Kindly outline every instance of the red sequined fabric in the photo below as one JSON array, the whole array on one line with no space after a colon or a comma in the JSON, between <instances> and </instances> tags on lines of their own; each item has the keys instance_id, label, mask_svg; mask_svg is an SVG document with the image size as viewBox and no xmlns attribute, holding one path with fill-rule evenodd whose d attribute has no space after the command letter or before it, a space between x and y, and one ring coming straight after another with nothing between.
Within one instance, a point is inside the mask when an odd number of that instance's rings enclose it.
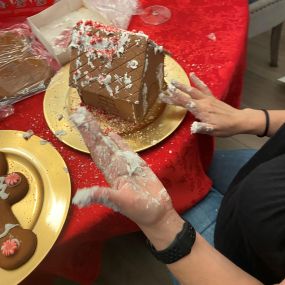
<instances>
[{"instance_id":1,"label":"red sequined fabric","mask_svg":"<svg viewBox=\"0 0 285 285\"><path fill-rule=\"evenodd\" d=\"M239 106L245 63L245 51L247 36L248 14L248 0L142 0L143 7L158 4L167 6L172 12L171 20L161 25L155 26L144 24L138 16L134 17L129 28L143 31L159 44L164 46L183 67L188 74L192 70L204 81L209 85L216 97L235 106ZM27 284L45 284L43 280L39 283L31 283L40 270L68 278L77 281L81 284L87 284L97 276L100 268L100 253L103 242L112 237L138 230L134 224L121 215L99 205L95 205L88 208L79 210L75 207L71 206L65 226L57 242L47 257L35 272L27 279ZM194 119L189 113L186 118L177 130L169 137L158 145L141 153L142 156L161 180L172 197L175 208L180 212L185 211L202 199L208 192L211 186L211 182L205 173L213 155L213 141L211 137L203 135L191 135L189 129ZM35 134L53 143L64 159L70 172L72 183L72 195L79 188L95 185L106 185L105 180L92 161L89 155L81 153L68 147L60 142L48 128L43 115L43 93L16 104L15 109L15 114L0 123L0 129L15 129L25 131L32 129ZM213 32L217 39L212 35L208 37Z\"/></svg>"}]
</instances>

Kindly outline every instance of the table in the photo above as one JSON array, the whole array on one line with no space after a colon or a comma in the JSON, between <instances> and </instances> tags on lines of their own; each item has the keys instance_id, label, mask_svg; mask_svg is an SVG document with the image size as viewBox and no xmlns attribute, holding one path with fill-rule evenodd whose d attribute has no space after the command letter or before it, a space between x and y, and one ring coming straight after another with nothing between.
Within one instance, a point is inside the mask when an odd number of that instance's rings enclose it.
<instances>
[{"instance_id":1,"label":"table","mask_svg":"<svg viewBox=\"0 0 285 285\"><path fill-rule=\"evenodd\" d=\"M143 23L137 16L132 19L130 29L142 30L158 43L163 45L183 67L188 72L193 71L209 85L216 97L234 106L239 106L244 70L248 20L248 0L142 0L143 5L161 4L170 8L172 12L171 20L159 26L150 26ZM100 255L104 242L114 236L128 233L139 230L132 222L119 214L99 205L80 210L75 207L71 206L66 223L58 240L46 258L24 284L45 284L43 280L35 281L38 272L46 272L64 277L86 284L95 279L100 269ZM175 208L181 212L191 207L204 197L209 191L211 183L205 172L212 158L214 143L211 137L204 135L190 135L189 128L194 119L192 115L188 114L184 121L174 133L160 144L141 153L142 156L161 180L172 197ZM50 141L64 158L69 169L72 181L72 195L79 188L95 185L106 185L104 179L88 155L69 148L56 139L48 128L43 115L43 100L44 94L40 94L15 105L15 114L0 123L0 129L15 129L24 131L31 129L39 136ZM216 40L209 36L212 32L216 36ZM51 284L46 278L46 284Z\"/></svg>"}]
</instances>

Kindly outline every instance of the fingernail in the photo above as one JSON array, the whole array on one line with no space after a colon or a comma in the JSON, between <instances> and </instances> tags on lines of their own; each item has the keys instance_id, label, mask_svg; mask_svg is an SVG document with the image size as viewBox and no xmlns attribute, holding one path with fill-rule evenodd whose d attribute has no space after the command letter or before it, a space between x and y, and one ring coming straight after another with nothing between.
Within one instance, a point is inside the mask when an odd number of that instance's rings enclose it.
<instances>
[{"instance_id":1,"label":"fingernail","mask_svg":"<svg viewBox=\"0 0 285 285\"><path fill-rule=\"evenodd\" d=\"M193 72L190 72L189 75L189 77L192 77L197 75Z\"/></svg>"}]
</instances>

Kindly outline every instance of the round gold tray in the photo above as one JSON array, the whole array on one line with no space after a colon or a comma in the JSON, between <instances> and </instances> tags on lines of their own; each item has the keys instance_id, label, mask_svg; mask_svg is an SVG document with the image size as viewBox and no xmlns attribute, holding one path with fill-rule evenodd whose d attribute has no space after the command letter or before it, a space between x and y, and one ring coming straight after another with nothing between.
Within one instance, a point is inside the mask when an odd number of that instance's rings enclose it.
<instances>
[{"instance_id":1,"label":"round gold tray","mask_svg":"<svg viewBox=\"0 0 285 285\"><path fill-rule=\"evenodd\" d=\"M0 268L1 284L18 284L32 272L45 257L55 242L59 235L65 221L70 204L71 188L70 178L64 161L60 155L51 144L41 144L41 139L36 136L32 136L28 141L22 137L23 133L19 131L1 131L0 133L0 151L4 153L9 164L9 168L8 172L18 171L23 173L27 177L30 186L28 194L20 201L11 207L13 211L23 228L30 229L37 235L38 243L35 253L26 263L17 269L9 271L4 270Z\"/></svg>"},{"instance_id":2,"label":"round gold tray","mask_svg":"<svg viewBox=\"0 0 285 285\"><path fill-rule=\"evenodd\" d=\"M68 120L75 108L79 106L81 101L76 89L69 87L69 65L66 65L54 76L46 92L44 100L44 112L45 118L49 127L57 136L62 142L77 150L88 153L89 152L79 132L73 124ZM137 152L144 150L160 142L171 134L179 125L183 120L186 114L186 109L172 105L168 105L161 107L161 104L156 104L155 109L150 112L149 118L154 117L154 120L151 120L140 129L127 133L123 133L122 136L133 150ZM165 80L168 84L173 78L187 85L190 85L188 77L182 67L170 56L165 56ZM108 127L108 122L104 121L105 125L103 129ZM94 112L95 117L100 120Z\"/></svg>"}]
</instances>

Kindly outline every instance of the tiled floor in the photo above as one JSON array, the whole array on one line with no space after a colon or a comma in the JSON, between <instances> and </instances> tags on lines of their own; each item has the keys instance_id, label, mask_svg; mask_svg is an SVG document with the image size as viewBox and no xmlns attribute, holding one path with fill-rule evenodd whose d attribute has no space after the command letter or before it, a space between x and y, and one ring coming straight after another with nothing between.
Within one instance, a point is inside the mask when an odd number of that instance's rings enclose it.
<instances>
[{"instance_id":1,"label":"tiled floor","mask_svg":"<svg viewBox=\"0 0 285 285\"><path fill-rule=\"evenodd\" d=\"M157 262L146 249L143 236L140 233L116 238L108 242L107 246L104 253L103 267L101 276L93 285L155 285L159 284L167 285L171 284L168 274L165 267ZM268 66L269 52L269 46L270 34L266 33L250 40L248 48L248 67L245 76L245 83L242 103L242 107L246 107L276 109L285 109L285 84L278 83L277 79L285 75L285 32L283 29L283 35L280 50L279 68L272 68ZM259 148L267 139L261 139L255 136L245 135L238 135L231 138L217 139L217 148L227 149L240 148ZM75 284L58 278L55 285L65 284Z\"/></svg>"}]
</instances>

